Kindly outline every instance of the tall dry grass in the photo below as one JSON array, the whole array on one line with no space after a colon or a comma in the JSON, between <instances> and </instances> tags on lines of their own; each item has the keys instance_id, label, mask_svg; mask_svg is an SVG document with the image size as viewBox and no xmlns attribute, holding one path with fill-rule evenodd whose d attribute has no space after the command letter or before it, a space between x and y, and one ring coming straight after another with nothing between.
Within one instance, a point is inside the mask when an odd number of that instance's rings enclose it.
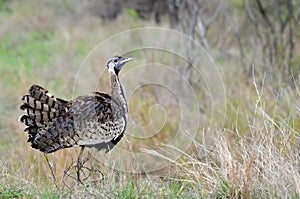
<instances>
[{"instance_id":1,"label":"tall dry grass","mask_svg":"<svg viewBox=\"0 0 300 199\"><path fill-rule=\"evenodd\" d=\"M205 141L199 141L193 139L193 147L190 153L184 152L179 161L173 161L173 159L160 154L153 150L147 150L146 152L170 161L176 168L176 176L170 179L182 182L188 182L197 190L197 194L220 198L298 198L300 193L300 175L299 171L300 167L299 158L299 133L294 127L293 122L285 120L287 118L274 119L265 109L267 102L264 97L263 91L264 85L259 89L255 81L253 85L257 95L256 102L253 107L253 117L246 121L244 125L248 128L247 132L241 132L239 130L245 131L245 128L225 129L216 128L204 129L202 134L209 138ZM174 150L174 146L166 146L168 147ZM292 119L298 120L296 117Z\"/></svg>"},{"instance_id":2,"label":"tall dry grass","mask_svg":"<svg viewBox=\"0 0 300 199\"><path fill-rule=\"evenodd\" d=\"M170 151L177 151L181 150L171 145L163 144L168 153L144 149L145 152L152 156L158 157L163 161L170 162L165 169L150 173L137 173L133 174L120 171L115 166L107 167L96 163L98 169L104 174L105 178L96 184L87 182L85 186L78 185L75 181L63 179L63 172L77 156L79 151L75 149L63 150L48 158L56 163L56 181L52 180L52 175L42 154L34 151L28 146L24 145L19 146L14 144L14 150L7 150L15 159L6 157L1 163L1 186L17 187L22 190L26 190L27 194L40 195L32 190L42 190L45 186L57 192L61 193L60 197L65 197L70 194L79 197L89 196L102 197L123 197L127 194L133 197L155 197L170 196L175 193L174 197L185 196L189 197L236 198L298 198L300 193L299 134L295 128L298 117L278 117L266 110L269 105L266 97L268 93L264 91L264 83L259 88L255 81L251 89L256 95L252 100L251 118L247 119L242 126L236 121L236 128L225 128L213 127L202 130L196 140L186 131L186 136L191 137L192 145L188 151L182 151L182 156L178 159L173 159ZM237 116L236 120L244 119Z\"/></svg>"},{"instance_id":3,"label":"tall dry grass","mask_svg":"<svg viewBox=\"0 0 300 199\"><path fill-rule=\"evenodd\" d=\"M220 121L209 128L200 129L196 140L187 132L181 132L191 139L192 144L188 151L181 151L177 148L166 144L175 127L176 117L170 118L162 133L143 143L125 137L119 145L126 149L135 151L158 142L168 151L162 153L153 149L143 149L146 153L168 163L167 167L156 172L135 174L119 171L116 165L106 166L92 159L89 163L94 164L106 177L97 184L87 183L85 187L78 184L70 178L64 179L64 172L77 157L79 152L78 148L66 149L49 156L50 162L55 169L55 181L43 155L26 144L27 136L23 132L23 126L16 121L21 112L18 108L21 96L26 93L31 84L37 83L46 87L53 93L62 98L71 99L73 92L72 88L76 72L86 55L94 46L96 41L100 42L111 35L130 28L153 25L152 22L134 20L124 16L111 23L103 23L94 17L81 15L83 18L74 18L72 9L54 11L60 3L46 5L41 2L37 4L40 9L33 9L34 0L30 0L20 5L16 0L11 4L12 13L8 16L0 16L2 25L0 29L1 44L10 52L1 58L0 99L0 136L0 194L11 192L18 193L25 197L45 198L50 196L54 198L95 196L100 197L143 197L174 198L178 197L205 198L300 198L299 153L299 111L298 107L299 97L298 86L299 82L295 80L295 88L285 85L278 85L278 90L273 90L268 85L269 80L262 77L250 83L245 81L237 60L229 60L217 57L220 61L219 66L225 83L227 98L227 111L225 125ZM156 103L155 94L150 88L145 88L139 100L134 100L129 103L133 119L143 125L149 123L148 114L144 111ZM94 60L92 68L85 75L90 78L83 78L80 92L93 91L95 83L84 80L98 81L97 64L104 62L105 53L98 60ZM179 159L173 157L170 151L183 153ZM130 156L125 166L130 167ZM176 115L177 110L173 109L170 114ZM133 44L137 36L132 35ZM110 156L102 154L102 159ZM38 18L34 15L38 11ZM203 112L207 112L204 105ZM26 65L31 62L30 68Z\"/></svg>"}]
</instances>

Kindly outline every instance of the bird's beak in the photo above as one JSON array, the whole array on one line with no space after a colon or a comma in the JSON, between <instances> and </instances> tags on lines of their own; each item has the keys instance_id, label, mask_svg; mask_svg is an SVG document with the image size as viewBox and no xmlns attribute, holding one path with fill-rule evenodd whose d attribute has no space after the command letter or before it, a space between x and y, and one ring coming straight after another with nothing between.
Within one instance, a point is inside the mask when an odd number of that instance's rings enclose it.
<instances>
[{"instance_id":1,"label":"bird's beak","mask_svg":"<svg viewBox=\"0 0 300 199\"><path fill-rule=\"evenodd\" d=\"M121 62L122 65L130 61L134 60L134 58L124 58Z\"/></svg>"}]
</instances>

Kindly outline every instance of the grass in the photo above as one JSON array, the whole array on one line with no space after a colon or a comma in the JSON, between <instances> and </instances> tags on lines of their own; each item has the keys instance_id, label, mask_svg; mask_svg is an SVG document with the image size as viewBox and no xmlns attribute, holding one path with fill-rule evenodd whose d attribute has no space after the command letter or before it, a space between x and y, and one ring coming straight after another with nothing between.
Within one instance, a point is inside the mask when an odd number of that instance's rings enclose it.
<instances>
[{"instance_id":1,"label":"grass","mask_svg":"<svg viewBox=\"0 0 300 199\"><path fill-rule=\"evenodd\" d=\"M41 84L60 97L70 99L73 93L72 88L78 68L89 51L99 42L118 32L135 27L152 25L152 21L141 21L137 19L134 12L130 10L114 22L104 23L88 15L81 15L81 19L74 19L70 11L79 9L68 4L68 9L55 11L58 2L50 3L39 3L38 17L33 17L32 5L37 1L29 0L21 4L14 1L5 5L5 9L0 10L0 20L3 24L0 29L0 93L0 136L0 198L66 198L70 197L113 198L300 198L299 153L299 96L299 84L296 78L294 88L287 85L278 85L278 90L274 91L271 80L266 77L258 77L250 82L245 80L237 60L217 57L226 90L226 118L224 124L222 118L216 119L214 124L208 125L209 111L208 106L201 107L204 124L199 130L195 139L187 132L181 132L192 144L187 151L180 151L180 147L168 146L168 141L173 137L178 126L178 110L170 105L169 97L159 102L158 91L150 87L144 87L135 93L129 104L133 120L144 127L152 121L157 124L166 118L166 122L160 133L146 140L126 136L120 143L122 157L121 168L132 169L134 157L125 151L138 151L144 147L144 155L151 158L148 163L153 165L159 160L167 164L167 167L154 172L145 172L131 173L117 170L119 165L107 166L105 160L113 157L103 154L100 161L93 162L105 177L102 182L79 185L70 179L64 180L63 173L66 168L78 155L79 148L62 150L49 157L56 166L56 182L52 178L48 166L42 154L32 149L26 141L27 137L23 132L23 126L16 121L21 112L18 108L21 96L26 93L29 86L34 83ZM98 80L98 63L107 56L104 51L97 55L83 77L80 86L85 91L89 90L91 81L93 87ZM148 129L139 129L133 134L147 136L159 127L150 125ZM131 35L132 47L139 46L139 35ZM138 56L147 56L149 63L158 55L141 52ZM175 154L182 153L181 157L175 162ZM25 25L23 19L29 20L32 26ZM205 103L205 93L198 97ZM163 105L151 110L157 102ZM100 81L100 87L105 84L105 79ZM164 113L160 107L169 108ZM166 64L169 58L164 57ZM155 75L149 71L149 75ZM158 150L162 146L163 150Z\"/></svg>"},{"instance_id":2,"label":"grass","mask_svg":"<svg viewBox=\"0 0 300 199\"><path fill-rule=\"evenodd\" d=\"M1 190L0 193L1 198L5 199L12 198L42 198L57 199L62 198L67 196L66 192L58 192L58 191L54 189L50 190L48 188L40 190L37 191L34 187L30 188L20 188L22 189L15 187L1 187L0 190Z\"/></svg>"}]
</instances>

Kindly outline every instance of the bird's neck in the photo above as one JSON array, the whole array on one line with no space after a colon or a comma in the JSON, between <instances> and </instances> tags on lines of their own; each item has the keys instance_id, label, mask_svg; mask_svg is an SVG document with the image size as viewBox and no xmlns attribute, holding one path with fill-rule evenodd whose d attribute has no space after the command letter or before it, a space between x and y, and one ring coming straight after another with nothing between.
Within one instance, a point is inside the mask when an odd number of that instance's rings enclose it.
<instances>
[{"instance_id":1,"label":"bird's neck","mask_svg":"<svg viewBox=\"0 0 300 199\"><path fill-rule=\"evenodd\" d=\"M118 75L117 75L112 71L110 71L109 74L110 74L111 88L111 95L114 101L115 100L123 109L126 117L127 117L128 109L127 104L122 87L120 82L119 79Z\"/></svg>"}]
</instances>

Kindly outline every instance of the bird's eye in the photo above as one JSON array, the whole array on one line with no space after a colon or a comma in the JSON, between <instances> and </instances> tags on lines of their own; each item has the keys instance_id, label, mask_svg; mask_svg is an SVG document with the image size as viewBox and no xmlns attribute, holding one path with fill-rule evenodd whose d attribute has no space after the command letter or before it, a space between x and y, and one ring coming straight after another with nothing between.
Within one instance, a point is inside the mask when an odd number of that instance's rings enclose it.
<instances>
[{"instance_id":1,"label":"bird's eye","mask_svg":"<svg viewBox=\"0 0 300 199\"><path fill-rule=\"evenodd\" d=\"M116 61L118 60L114 60L114 63L118 62Z\"/></svg>"}]
</instances>

